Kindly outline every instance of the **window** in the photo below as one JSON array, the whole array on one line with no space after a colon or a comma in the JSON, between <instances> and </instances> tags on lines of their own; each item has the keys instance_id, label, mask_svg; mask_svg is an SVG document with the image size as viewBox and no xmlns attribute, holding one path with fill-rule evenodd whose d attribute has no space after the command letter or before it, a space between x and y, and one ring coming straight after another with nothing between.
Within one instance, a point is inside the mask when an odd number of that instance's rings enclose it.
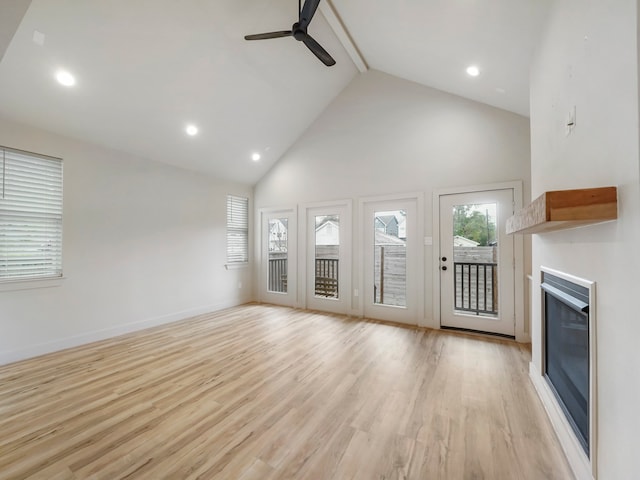
<instances>
[{"instance_id":1,"label":"window","mask_svg":"<svg viewBox=\"0 0 640 480\"><path fill-rule=\"evenodd\" d=\"M0 147L0 281L62 277L62 160L12 149Z\"/></svg>"},{"instance_id":2,"label":"window","mask_svg":"<svg viewBox=\"0 0 640 480\"><path fill-rule=\"evenodd\" d=\"M227 259L228 263L233 264L244 263L248 262L248 198L231 195L227 195Z\"/></svg>"}]
</instances>

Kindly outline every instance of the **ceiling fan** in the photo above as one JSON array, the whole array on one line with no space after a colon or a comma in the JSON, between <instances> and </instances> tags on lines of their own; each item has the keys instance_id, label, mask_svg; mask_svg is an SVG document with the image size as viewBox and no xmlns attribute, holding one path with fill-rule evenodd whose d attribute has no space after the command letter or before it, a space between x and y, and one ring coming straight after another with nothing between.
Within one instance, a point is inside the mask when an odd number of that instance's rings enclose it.
<instances>
[{"instance_id":1,"label":"ceiling fan","mask_svg":"<svg viewBox=\"0 0 640 480\"><path fill-rule=\"evenodd\" d=\"M302 41L317 58L327 66L333 66L336 62L326 50L315 40L307 33L307 29L318 7L320 0L306 0L301 9L301 0L299 0L299 14L298 21L292 25L291 30L279 31L249 35L244 36L245 40L259 40L293 36L298 41Z\"/></svg>"}]
</instances>

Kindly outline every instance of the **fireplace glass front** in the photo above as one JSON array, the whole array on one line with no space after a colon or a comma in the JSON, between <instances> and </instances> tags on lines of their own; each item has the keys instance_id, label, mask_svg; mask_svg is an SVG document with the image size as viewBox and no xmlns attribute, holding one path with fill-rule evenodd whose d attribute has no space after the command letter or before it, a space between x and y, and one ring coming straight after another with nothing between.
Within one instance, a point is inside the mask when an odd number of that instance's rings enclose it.
<instances>
[{"instance_id":1,"label":"fireplace glass front","mask_svg":"<svg viewBox=\"0 0 640 480\"><path fill-rule=\"evenodd\" d=\"M543 271L543 281L542 285L544 302L545 340L545 376L550 385L585 452L589 456L589 414L590 410L589 369L589 289Z\"/></svg>"}]
</instances>

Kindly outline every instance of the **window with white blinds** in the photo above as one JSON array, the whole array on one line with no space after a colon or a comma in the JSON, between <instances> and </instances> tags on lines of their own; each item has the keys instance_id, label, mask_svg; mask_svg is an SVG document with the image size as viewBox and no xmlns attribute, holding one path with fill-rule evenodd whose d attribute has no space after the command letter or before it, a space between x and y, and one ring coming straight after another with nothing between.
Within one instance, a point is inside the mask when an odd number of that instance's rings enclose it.
<instances>
[{"instance_id":1,"label":"window with white blinds","mask_svg":"<svg viewBox=\"0 0 640 480\"><path fill-rule=\"evenodd\" d=\"M227 259L228 263L244 263L248 262L248 199L243 197L228 195L227 198Z\"/></svg>"},{"instance_id":2,"label":"window with white blinds","mask_svg":"<svg viewBox=\"0 0 640 480\"><path fill-rule=\"evenodd\" d=\"M12 149L0 147L0 281L19 280L35 278L62 277L62 203L63 175L62 160Z\"/></svg>"}]
</instances>

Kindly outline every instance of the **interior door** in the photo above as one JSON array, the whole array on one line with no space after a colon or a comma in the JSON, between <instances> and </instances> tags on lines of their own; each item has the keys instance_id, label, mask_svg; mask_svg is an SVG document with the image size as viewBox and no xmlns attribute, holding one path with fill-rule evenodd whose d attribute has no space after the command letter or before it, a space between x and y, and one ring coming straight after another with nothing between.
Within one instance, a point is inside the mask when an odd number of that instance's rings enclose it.
<instances>
[{"instance_id":1,"label":"interior door","mask_svg":"<svg viewBox=\"0 0 640 480\"><path fill-rule=\"evenodd\" d=\"M262 238L261 247L262 251L261 280L261 297L263 301L279 305L296 306L296 214L295 210L266 211L262 211Z\"/></svg>"},{"instance_id":2,"label":"interior door","mask_svg":"<svg viewBox=\"0 0 640 480\"><path fill-rule=\"evenodd\" d=\"M507 218L513 214L514 189L502 189L440 196L440 255L439 259L441 304L440 315L441 326L458 328L510 336L515 336L514 279L514 239L506 234L505 224Z\"/></svg>"},{"instance_id":3,"label":"interior door","mask_svg":"<svg viewBox=\"0 0 640 480\"><path fill-rule=\"evenodd\" d=\"M369 318L385 320L416 325L420 323L418 316L418 265L417 200L366 202L363 209L363 250L364 274L363 295L364 315Z\"/></svg>"},{"instance_id":4,"label":"interior door","mask_svg":"<svg viewBox=\"0 0 640 480\"><path fill-rule=\"evenodd\" d=\"M351 236L351 220L350 209L345 205L307 208L307 266L306 273L307 279L306 302L309 309L347 314L350 306L351 274L350 264Z\"/></svg>"}]
</instances>

